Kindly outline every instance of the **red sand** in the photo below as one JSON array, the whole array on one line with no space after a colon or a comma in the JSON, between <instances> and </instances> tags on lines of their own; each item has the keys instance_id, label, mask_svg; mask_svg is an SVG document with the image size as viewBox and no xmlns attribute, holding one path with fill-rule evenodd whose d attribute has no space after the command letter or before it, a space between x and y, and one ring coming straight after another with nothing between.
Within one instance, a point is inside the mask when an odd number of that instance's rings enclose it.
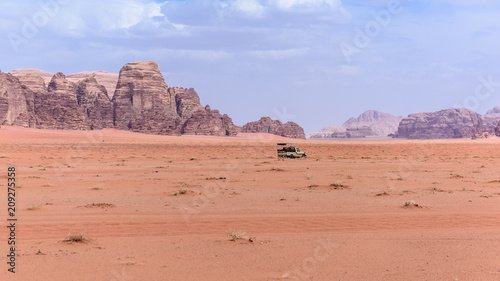
<instances>
[{"instance_id":1,"label":"red sand","mask_svg":"<svg viewBox=\"0 0 500 281\"><path fill-rule=\"evenodd\" d=\"M338 142L294 140L309 157L305 159L276 160L276 143L287 140L265 135L226 138L188 136L176 137L144 135L114 130L89 132L36 130L2 126L0 130L0 188L0 217L7 225L7 166L16 166L17 192L16 274L7 272L8 234L6 227L0 229L0 280L344 280L500 280L500 139L472 140L363 142ZM87 243L63 243L69 232L83 233L92 240ZM239 232L247 239L229 240L229 232ZM403 208L404 203L412 200L420 207ZM172 195L186 188L187 194Z\"/></svg>"}]
</instances>

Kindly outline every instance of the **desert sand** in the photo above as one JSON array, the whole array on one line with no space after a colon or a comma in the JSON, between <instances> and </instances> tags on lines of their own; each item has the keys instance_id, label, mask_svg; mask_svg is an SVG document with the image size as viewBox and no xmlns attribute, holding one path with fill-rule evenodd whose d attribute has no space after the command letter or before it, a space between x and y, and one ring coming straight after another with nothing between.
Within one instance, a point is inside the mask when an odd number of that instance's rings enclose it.
<instances>
[{"instance_id":1,"label":"desert sand","mask_svg":"<svg viewBox=\"0 0 500 281\"><path fill-rule=\"evenodd\" d=\"M146 135L109 129L89 132L38 130L3 126L0 130L0 212L3 225L7 225L7 168L15 165L17 183L16 274L7 271L8 229L2 227L0 233L0 280L353 280L500 280L500 139L469 140L340 142L330 141L289 140L264 134L233 137L169 136ZM278 160L276 156L277 142L294 141L309 156L305 159ZM81 233L90 241L69 243L64 241L69 234ZM242 238L231 242L230 232Z\"/></svg>"}]
</instances>

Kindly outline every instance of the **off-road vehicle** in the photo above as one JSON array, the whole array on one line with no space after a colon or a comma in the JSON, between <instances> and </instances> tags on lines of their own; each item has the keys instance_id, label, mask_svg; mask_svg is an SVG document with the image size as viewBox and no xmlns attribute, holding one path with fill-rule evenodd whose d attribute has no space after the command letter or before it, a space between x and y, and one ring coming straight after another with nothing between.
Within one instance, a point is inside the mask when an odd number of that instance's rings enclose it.
<instances>
[{"instance_id":1,"label":"off-road vehicle","mask_svg":"<svg viewBox=\"0 0 500 281\"><path fill-rule=\"evenodd\" d=\"M299 148L295 146L295 143L278 143L277 145L282 147L282 148L277 150L278 157L281 158L287 157L288 158L299 158L306 157L306 156L305 152L299 150Z\"/></svg>"}]
</instances>

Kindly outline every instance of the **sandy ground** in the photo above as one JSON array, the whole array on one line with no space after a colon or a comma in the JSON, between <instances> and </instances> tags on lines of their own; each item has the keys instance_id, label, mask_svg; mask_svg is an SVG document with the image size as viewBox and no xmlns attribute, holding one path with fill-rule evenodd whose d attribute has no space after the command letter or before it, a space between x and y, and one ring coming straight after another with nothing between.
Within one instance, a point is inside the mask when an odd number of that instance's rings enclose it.
<instances>
[{"instance_id":1,"label":"sandy ground","mask_svg":"<svg viewBox=\"0 0 500 281\"><path fill-rule=\"evenodd\" d=\"M276 142L286 140L265 135L244 135L232 138L151 136L113 130L89 132L34 130L3 126L0 131L0 218L7 226L7 167L16 166L17 173L16 274L8 272L7 256L9 231L5 226L0 229L0 280L348 280L500 280L500 139L470 140L339 142L294 140L308 155L307 159L276 160ZM83 244L63 242L69 234L82 233L91 240ZM237 234L243 238L230 241L229 233ZM405 208L405 202L417 204Z\"/></svg>"}]
</instances>

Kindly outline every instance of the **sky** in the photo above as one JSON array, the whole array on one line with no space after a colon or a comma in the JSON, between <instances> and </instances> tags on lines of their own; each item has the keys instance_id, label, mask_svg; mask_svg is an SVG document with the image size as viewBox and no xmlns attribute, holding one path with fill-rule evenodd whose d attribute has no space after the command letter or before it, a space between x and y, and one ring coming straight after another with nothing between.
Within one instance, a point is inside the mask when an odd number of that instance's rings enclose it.
<instances>
[{"instance_id":1,"label":"sky","mask_svg":"<svg viewBox=\"0 0 500 281\"><path fill-rule=\"evenodd\" d=\"M302 126L308 134L326 126L337 125L368 110L376 110L402 116L419 112L428 112L455 107L465 107L482 114L500 103L500 1L486 0L371 0L180 0L176 1L144 0L18 0L0 2L0 67L4 73L14 69L33 68L55 73L61 71L67 74L79 72L100 70L116 73L128 62L151 60L157 62L168 85L196 89L202 102L229 115L240 126L266 115L284 122L293 121Z\"/></svg>"}]
</instances>

